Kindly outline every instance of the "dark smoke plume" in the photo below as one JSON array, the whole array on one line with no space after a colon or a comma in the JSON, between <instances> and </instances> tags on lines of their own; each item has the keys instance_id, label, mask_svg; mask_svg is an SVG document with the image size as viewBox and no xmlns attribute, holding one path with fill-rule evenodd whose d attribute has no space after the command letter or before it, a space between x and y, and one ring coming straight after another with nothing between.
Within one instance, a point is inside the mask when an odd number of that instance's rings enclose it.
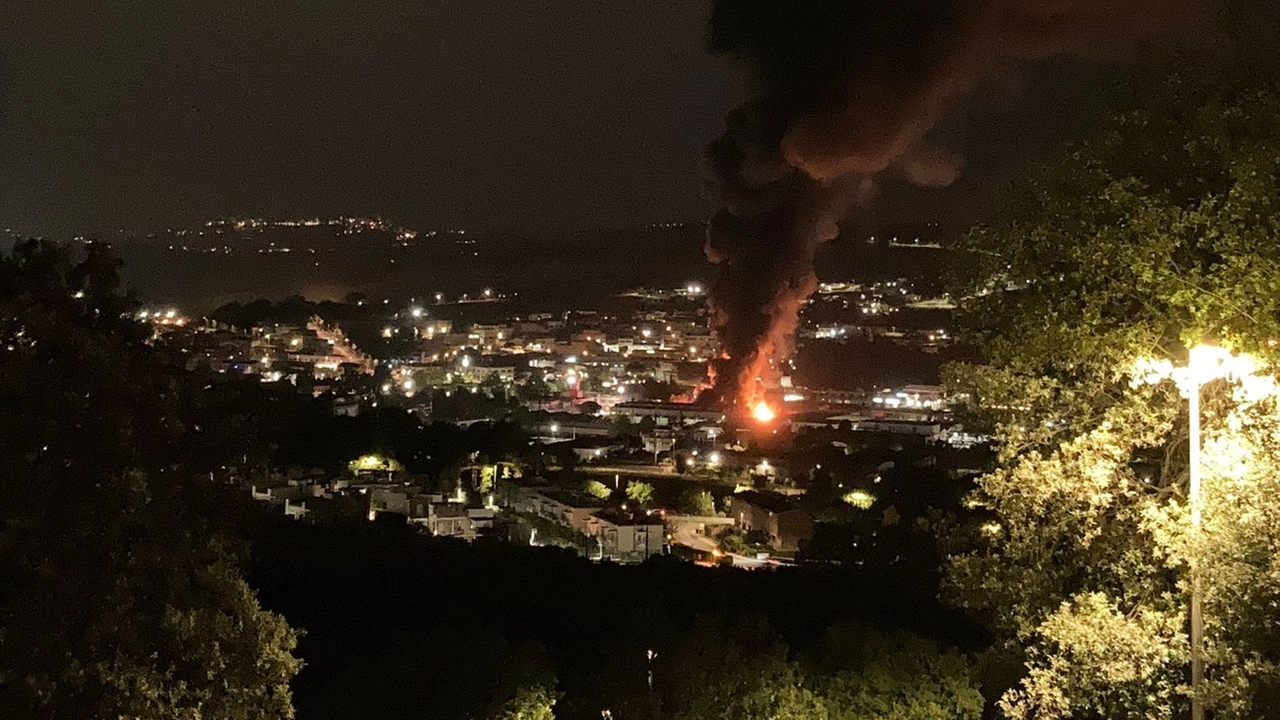
<instances>
[{"instance_id":1,"label":"dark smoke plume","mask_svg":"<svg viewBox=\"0 0 1280 720\"><path fill-rule=\"evenodd\" d=\"M1060 56L1094 60L1125 59L1150 42L1204 29L1215 14L1214 0L715 0L709 25L711 51L739 59L748 69L752 98L727 116L725 133L705 149L707 191L721 206L709 225L706 254L721 270L712 292L713 324L726 355L714 366L715 396L729 407L755 404L763 380L777 373L774 365L789 355L800 307L817 286L813 263L818 247L835 236L845 211L874 197L877 179L888 173L920 186L948 186L960 173L964 159L928 136L983 78L1018 61Z\"/></svg>"}]
</instances>

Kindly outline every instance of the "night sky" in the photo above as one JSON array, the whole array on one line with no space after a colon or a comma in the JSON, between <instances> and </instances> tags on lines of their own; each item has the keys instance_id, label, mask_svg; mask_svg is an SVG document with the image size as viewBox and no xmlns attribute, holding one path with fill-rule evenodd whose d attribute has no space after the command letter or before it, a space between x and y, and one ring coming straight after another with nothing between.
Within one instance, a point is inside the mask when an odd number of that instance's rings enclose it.
<instances>
[{"instance_id":1,"label":"night sky","mask_svg":"<svg viewBox=\"0 0 1280 720\"><path fill-rule=\"evenodd\" d=\"M697 148L717 131L722 112L733 100L723 63L708 56L702 43L705 8L696 3L469 0L411 0L373 3L314 0L175 2L168 0L91 0L81 3L20 2L7 4L0 43L0 219L26 231L60 232L160 225L234 214L270 215L380 213L414 223L466 226L570 227L699 217L706 213L698 193Z\"/></svg>"},{"instance_id":2,"label":"night sky","mask_svg":"<svg viewBox=\"0 0 1280 720\"><path fill-rule=\"evenodd\" d=\"M732 66L707 54L704 41L705 3L472 0L392 0L376 3L300 0L194 2L93 0L70 4L15 0L0 27L0 222L21 232L59 235L159 228L230 215L285 216L380 214L417 227L563 229L705 218L711 206L699 196L698 149L721 130L721 118L740 96ZM870 217L875 221L962 221L989 208L1009 173L1088 127L1099 112L1101 94L1119 71L1055 64L988 82L948 126L968 158L965 177L950 190L887 189Z\"/></svg>"}]
</instances>

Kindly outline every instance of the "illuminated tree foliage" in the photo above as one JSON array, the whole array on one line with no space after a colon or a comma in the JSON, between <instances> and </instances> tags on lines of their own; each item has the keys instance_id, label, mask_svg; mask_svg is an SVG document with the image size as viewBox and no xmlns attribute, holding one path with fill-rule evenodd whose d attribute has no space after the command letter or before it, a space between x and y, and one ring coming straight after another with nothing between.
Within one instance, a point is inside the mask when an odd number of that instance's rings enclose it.
<instances>
[{"instance_id":1,"label":"illuminated tree foliage","mask_svg":"<svg viewBox=\"0 0 1280 720\"><path fill-rule=\"evenodd\" d=\"M833 627L813 652L798 659L789 658L788 647L763 623L748 617L730 626L702 617L679 646L659 656L655 672L664 717L688 720L910 720L975 719L981 716L983 702L962 655L942 651L931 643L903 634L873 632L858 626Z\"/></svg>"},{"instance_id":2,"label":"illuminated tree foliage","mask_svg":"<svg viewBox=\"0 0 1280 720\"><path fill-rule=\"evenodd\" d=\"M680 497L680 511L687 514L697 516L715 516L716 510L713 495L708 491L691 488L683 492Z\"/></svg>"},{"instance_id":3,"label":"illuminated tree foliage","mask_svg":"<svg viewBox=\"0 0 1280 720\"><path fill-rule=\"evenodd\" d=\"M1280 448L1273 387L1280 319L1280 91L1273 80L1231 73L1185 72L1143 90L1136 105L1114 117L1096 141L1080 146L1018 188L1002 221L973 231L963 244L977 271L963 292L966 316L991 364L950 368L946 384L970 395L969 422L984 423L1000 443L999 467L980 479L972 503L978 521L950 536L949 595L953 601L986 619L1011 653L1025 661L1025 675L1000 704L1009 717L1181 717L1187 713L1187 568L1195 562L1205 589L1210 709L1220 718L1266 716L1280 711L1280 611L1274 606L1280 583L1272 558L1280 536L1280 496L1273 470ZM1172 381L1133 372L1141 357L1186 362L1186 346L1204 340L1260 357L1264 377L1243 383L1213 382L1203 388L1206 457L1203 532L1193 536L1186 513L1187 403Z\"/></svg>"},{"instance_id":4,"label":"illuminated tree foliage","mask_svg":"<svg viewBox=\"0 0 1280 720\"><path fill-rule=\"evenodd\" d=\"M217 467L225 443L238 444L237 436L189 392L189 377L143 343L149 329L124 317L133 307L118 291L117 260L99 245L82 252L25 242L0 259L0 579L0 718L286 718L294 715L288 684L300 665L291 654L297 637L279 616L263 611L240 575L237 548L221 540L195 508L201 494L213 490L200 480Z\"/></svg>"},{"instance_id":5,"label":"illuminated tree foliage","mask_svg":"<svg viewBox=\"0 0 1280 720\"><path fill-rule=\"evenodd\" d=\"M654 490L652 484L633 480L628 482L625 491L626 495L629 499L642 506L647 506L652 502Z\"/></svg>"},{"instance_id":6,"label":"illuminated tree foliage","mask_svg":"<svg viewBox=\"0 0 1280 720\"><path fill-rule=\"evenodd\" d=\"M516 693L497 714L493 715L493 720L555 720L554 708L559 696L556 692L543 685L533 685L519 688Z\"/></svg>"}]
</instances>

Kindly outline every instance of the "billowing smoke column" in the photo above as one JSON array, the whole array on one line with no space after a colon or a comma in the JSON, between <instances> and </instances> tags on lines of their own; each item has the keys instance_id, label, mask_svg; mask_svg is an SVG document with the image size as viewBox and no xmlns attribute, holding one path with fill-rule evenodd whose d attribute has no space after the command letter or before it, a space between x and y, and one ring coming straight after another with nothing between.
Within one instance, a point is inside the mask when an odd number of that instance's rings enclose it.
<instances>
[{"instance_id":1,"label":"billowing smoke column","mask_svg":"<svg viewBox=\"0 0 1280 720\"><path fill-rule=\"evenodd\" d=\"M1091 59L1123 59L1149 40L1170 37L1187 28L1204 29L1216 0L715 0L708 29L712 51L742 60L748 69L752 98L727 116L725 133L705 149L707 189L720 205L708 231L706 254L721 270L711 294L712 322L725 354L713 368L716 398L730 409L747 410L759 403L762 383L790 353L800 307L816 287L814 256L820 245L836 236L838 221L851 207L871 202L878 180L889 175L924 186L948 186L960 171L963 158L931 139L930 134L984 77L1017 61L1063 55Z\"/></svg>"}]
</instances>

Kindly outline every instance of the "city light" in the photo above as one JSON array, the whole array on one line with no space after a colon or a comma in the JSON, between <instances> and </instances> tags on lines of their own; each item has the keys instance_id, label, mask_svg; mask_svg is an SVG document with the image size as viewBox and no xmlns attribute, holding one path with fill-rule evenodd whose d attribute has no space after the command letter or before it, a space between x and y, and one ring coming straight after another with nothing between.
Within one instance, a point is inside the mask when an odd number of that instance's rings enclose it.
<instances>
[{"instance_id":1,"label":"city light","mask_svg":"<svg viewBox=\"0 0 1280 720\"><path fill-rule=\"evenodd\" d=\"M419 307L413 307L410 312L414 318L418 318L422 317L423 313L423 309Z\"/></svg>"},{"instance_id":2,"label":"city light","mask_svg":"<svg viewBox=\"0 0 1280 720\"><path fill-rule=\"evenodd\" d=\"M865 510L870 508L875 503L876 498L871 494L861 490L854 490L842 496L842 500L853 507Z\"/></svg>"}]
</instances>

